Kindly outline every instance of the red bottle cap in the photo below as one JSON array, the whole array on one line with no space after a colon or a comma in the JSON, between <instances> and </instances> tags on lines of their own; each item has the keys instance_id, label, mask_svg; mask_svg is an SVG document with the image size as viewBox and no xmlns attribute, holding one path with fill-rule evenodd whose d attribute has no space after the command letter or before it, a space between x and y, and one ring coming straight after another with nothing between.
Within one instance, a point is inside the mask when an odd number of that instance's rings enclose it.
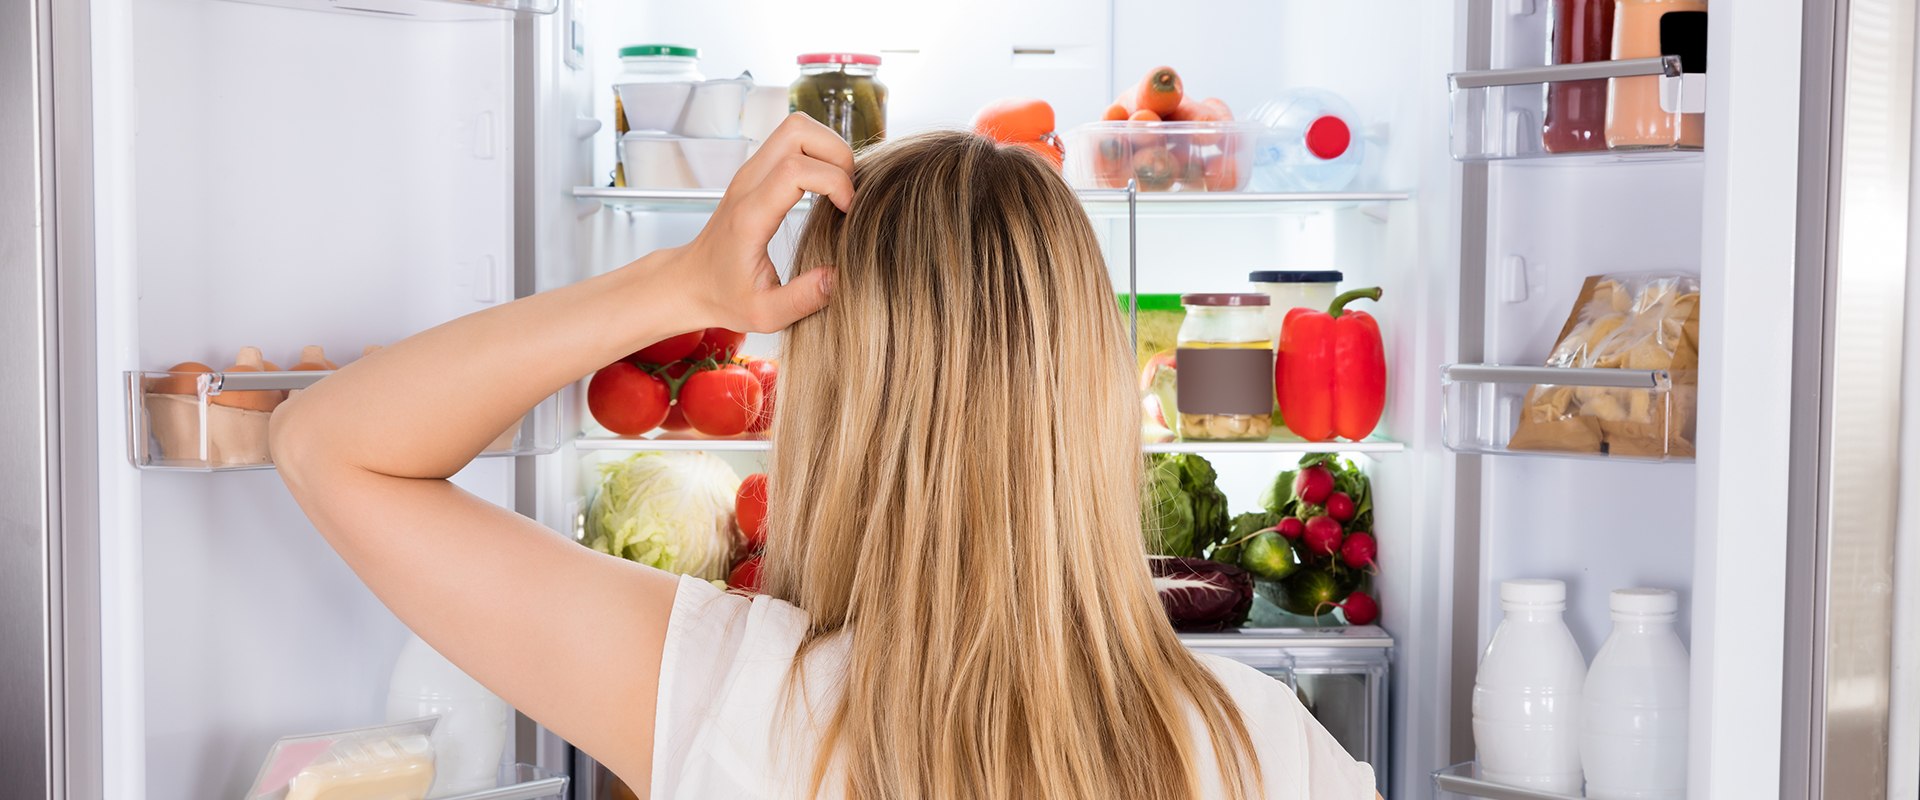
<instances>
[{"instance_id":1,"label":"red bottle cap","mask_svg":"<svg viewBox=\"0 0 1920 800\"><path fill-rule=\"evenodd\" d=\"M1347 124L1336 116L1322 116L1311 123L1306 132L1305 140L1307 148L1312 154L1322 159L1330 160L1345 154L1351 142L1351 132Z\"/></svg>"}]
</instances>

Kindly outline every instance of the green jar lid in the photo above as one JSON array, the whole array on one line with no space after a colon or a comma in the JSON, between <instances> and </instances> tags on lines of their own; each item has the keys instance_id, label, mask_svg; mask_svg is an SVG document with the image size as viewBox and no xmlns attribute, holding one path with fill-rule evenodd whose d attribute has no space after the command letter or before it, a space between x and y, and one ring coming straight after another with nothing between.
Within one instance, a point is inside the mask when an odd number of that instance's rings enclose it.
<instances>
[{"instance_id":1,"label":"green jar lid","mask_svg":"<svg viewBox=\"0 0 1920 800\"><path fill-rule=\"evenodd\" d=\"M699 52L698 48L664 44L639 44L620 48L618 53L621 58L634 57L659 56L699 58Z\"/></svg>"}]
</instances>

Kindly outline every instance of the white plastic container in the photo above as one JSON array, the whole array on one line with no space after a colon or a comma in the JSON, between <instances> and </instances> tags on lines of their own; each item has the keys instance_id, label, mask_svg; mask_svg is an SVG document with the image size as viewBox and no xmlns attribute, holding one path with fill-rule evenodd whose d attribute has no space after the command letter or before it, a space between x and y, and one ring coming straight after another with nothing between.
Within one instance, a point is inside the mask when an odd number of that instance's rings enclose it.
<instances>
[{"instance_id":1,"label":"white plastic container","mask_svg":"<svg viewBox=\"0 0 1920 800\"><path fill-rule=\"evenodd\" d=\"M1270 302L1266 314L1273 336L1276 340L1287 312L1294 308L1308 308L1326 312L1337 295L1337 285L1344 278L1341 272L1328 270L1306 271L1276 270L1251 271L1249 279L1258 290L1268 295Z\"/></svg>"},{"instance_id":2,"label":"white plastic container","mask_svg":"<svg viewBox=\"0 0 1920 800\"><path fill-rule=\"evenodd\" d=\"M1255 192L1331 192L1346 189L1356 178L1365 157L1365 145L1354 110L1342 97L1325 90L1304 88L1291 90L1255 109L1248 119L1262 123L1267 127L1259 136L1254 152L1251 186Z\"/></svg>"},{"instance_id":3,"label":"white plastic container","mask_svg":"<svg viewBox=\"0 0 1920 800\"><path fill-rule=\"evenodd\" d=\"M662 44L642 44L620 48L622 70L613 81L616 96L624 112L623 127L617 132L648 131L672 132L677 129L694 84L705 80L699 69L699 51L695 48Z\"/></svg>"},{"instance_id":4,"label":"white plastic container","mask_svg":"<svg viewBox=\"0 0 1920 800\"><path fill-rule=\"evenodd\" d=\"M748 95L753 86L751 79L710 80L694 84L678 127L674 130L681 135L696 138L740 138L742 131L743 115Z\"/></svg>"},{"instance_id":5,"label":"white plastic container","mask_svg":"<svg viewBox=\"0 0 1920 800\"><path fill-rule=\"evenodd\" d=\"M1587 669L1582 654L1563 621L1566 586L1558 580L1511 580L1500 583L1500 599L1505 618L1495 632L1478 666L1472 700L1473 732L1481 774L1487 780L1507 785L1564 794L1578 794L1583 786L1579 748L1581 697Z\"/></svg>"},{"instance_id":6,"label":"white plastic container","mask_svg":"<svg viewBox=\"0 0 1920 800\"><path fill-rule=\"evenodd\" d=\"M1609 601L1614 628L1594 659L1584 684L1581 732L1581 751L1588 799L1601 800L1680 800L1686 796L1687 766L1688 654L1674 629L1679 600L1673 591L1638 588L1612 591Z\"/></svg>"},{"instance_id":7,"label":"white plastic container","mask_svg":"<svg viewBox=\"0 0 1920 800\"><path fill-rule=\"evenodd\" d=\"M435 774L429 798L496 786L511 723L511 708L439 654L417 636L410 636L400 653L391 676L386 711L389 721L436 715L440 718L431 735Z\"/></svg>"}]
</instances>

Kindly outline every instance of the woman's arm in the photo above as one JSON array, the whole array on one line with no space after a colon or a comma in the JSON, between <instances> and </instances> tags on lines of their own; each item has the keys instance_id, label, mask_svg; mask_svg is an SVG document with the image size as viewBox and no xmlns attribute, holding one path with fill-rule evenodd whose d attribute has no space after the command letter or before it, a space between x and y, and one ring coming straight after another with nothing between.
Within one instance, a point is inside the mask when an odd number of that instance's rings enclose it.
<instances>
[{"instance_id":1,"label":"woman's arm","mask_svg":"<svg viewBox=\"0 0 1920 800\"><path fill-rule=\"evenodd\" d=\"M785 122L733 179L707 227L687 246L653 253L608 274L454 320L361 359L281 405L272 419L271 446L282 477L317 529L385 604L434 648L505 700L602 761L644 793L650 778L654 711L663 639L677 583L672 575L588 550L523 517L469 495L446 481L537 402L594 370L668 336L708 326L770 333L825 306L831 272L818 269L782 286L765 249L787 212L809 190L845 209L851 200L853 157L845 144L825 128L798 114Z\"/></svg>"}]
</instances>

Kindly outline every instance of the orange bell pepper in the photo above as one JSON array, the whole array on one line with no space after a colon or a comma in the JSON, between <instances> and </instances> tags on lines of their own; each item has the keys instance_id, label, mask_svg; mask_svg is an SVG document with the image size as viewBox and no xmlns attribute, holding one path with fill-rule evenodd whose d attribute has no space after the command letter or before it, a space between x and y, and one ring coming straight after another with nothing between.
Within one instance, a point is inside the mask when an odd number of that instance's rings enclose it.
<instances>
[{"instance_id":1,"label":"orange bell pepper","mask_svg":"<svg viewBox=\"0 0 1920 800\"><path fill-rule=\"evenodd\" d=\"M1275 387L1277 400L1287 428L1302 439L1327 442L1336 436L1358 441L1371 434L1380 420L1385 404L1386 374L1383 344L1377 321L1364 311L1345 311L1346 304L1360 298L1379 300L1382 291L1378 287L1350 291L1338 296L1326 312L1300 308L1290 310L1285 317L1275 359Z\"/></svg>"}]
</instances>

